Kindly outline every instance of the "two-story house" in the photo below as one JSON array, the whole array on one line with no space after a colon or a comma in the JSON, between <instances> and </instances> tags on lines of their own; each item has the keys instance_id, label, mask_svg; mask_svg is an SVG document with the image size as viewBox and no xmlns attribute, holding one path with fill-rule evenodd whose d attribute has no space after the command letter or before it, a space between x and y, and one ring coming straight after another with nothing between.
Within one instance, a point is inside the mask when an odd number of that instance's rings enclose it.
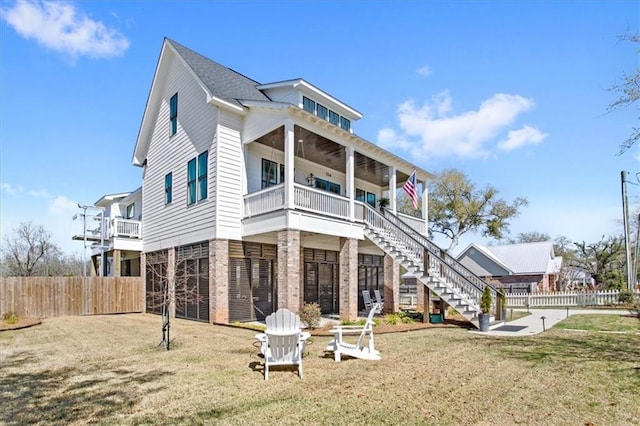
<instances>
[{"instance_id":1,"label":"two-story house","mask_svg":"<svg viewBox=\"0 0 640 426\"><path fill-rule=\"evenodd\" d=\"M261 319L282 306L296 312L307 302L317 302L324 313L338 313L342 319L354 319L362 308L361 289L383 289L387 311L398 311L400 263L426 279L426 268L435 267L436 257L423 256L426 249L427 198L425 181L431 177L430 173L354 134L353 126L363 115L346 103L300 78L262 84L219 64L171 40L164 39L133 155L132 164L143 168L142 199L144 221L142 265L145 271L148 310L155 310L157 293L165 279L174 294L173 314L185 318L218 323ZM422 217L412 217L396 213L396 192L415 170L422 197ZM375 208L382 197L391 202L384 216ZM188 294L198 294L196 299L187 300Z\"/></svg>"},{"instance_id":2,"label":"two-story house","mask_svg":"<svg viewBox=\"0 0 640 426\"><path fill-rule=\"evenodd\" d=\"M91 275L110 276L141 276L141 270L140 255L142 251L142 190L139 188L134 191L105 195L95 202L91 209L92 214L84 213L89 224L82 234L73 235L72 239L78 241L84 241L91 244Z\"/></svg>"}]
</instances>

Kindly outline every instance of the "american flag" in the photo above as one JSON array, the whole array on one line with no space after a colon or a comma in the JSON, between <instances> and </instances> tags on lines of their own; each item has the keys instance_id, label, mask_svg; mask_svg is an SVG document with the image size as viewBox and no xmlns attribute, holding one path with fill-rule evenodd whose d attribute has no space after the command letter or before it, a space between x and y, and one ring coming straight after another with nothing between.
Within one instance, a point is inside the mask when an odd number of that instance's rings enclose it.
<instances>
[{"instance_id":1,"label":"american flag","mask_svg":"<svg viewBox=\"0 0 640 426\"><path fill-rule=\"evenodd\" d=\"M418 208L418 197L416 183L416 171L414 170L402 187L405 193L408 195L412 202L413 208L416 209Z\"/></svg>"}]
</instances>

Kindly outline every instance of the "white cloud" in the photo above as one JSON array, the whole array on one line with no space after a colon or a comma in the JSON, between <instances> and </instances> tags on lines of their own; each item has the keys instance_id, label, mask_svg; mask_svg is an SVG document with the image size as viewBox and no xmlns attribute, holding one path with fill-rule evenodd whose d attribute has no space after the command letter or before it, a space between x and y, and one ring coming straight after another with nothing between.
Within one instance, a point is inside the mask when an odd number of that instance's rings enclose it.
<instances>
[{"instance_id":1,"label":"white cloud","mask_svg":"<svg viewBox=\"0 0 640 426\"><path fill-rule=\"evenodd\" d=\"M47 190L43 189L39 189L37 190L30 190L26 191L27 194L33 197L42 198L52 198L52 197L48 192Z\"/></svg>"},{"instance_id":2,"label":"white cloud","mask_svg":"<svg viewBox=\"0 0 640 426\"><path fill-rule=\"evenodd\" d=\"M118 56L122 55L129 45L128 39L114 29L106 26L102 22L93 20L79 10L72 3L43 0L18 0L12 8L2 9L2 18L13 27L15 31L27 39L34 39L39 43L49 49L67 54L73 58L81 56L86 56L98 58Z\"/></svg>"},{"instance_id":3,"label":"white cloud","mask_svg":"<svg viewBox=\"0 0 640 426\"><path fill-rule=\"evenodd\" d=\"M425 65L415 71L420 75L426 77L432 74L431 68L427 65Z\"/></svg>"},{"instance_id":4,"label":"white cloud","mask_svg":"<svg viewBox=\"0 0 640 426\"><path fill-rule=\"evenodd\" d=\"M19 193L20 188L13 187L11 184L5 183L0 183L0 190L9 194L10 195L15 195L18 191Z\"/></svg>"},{"instance_id":5,"label":"white cloud","mask_svg":"<svg viewBox=\"0 0 640 426\"><path fill-rule=\"evenodd\" d=\"M526 125L520 129L509 131L507 139L502 141L498 144L498 148L505 151L509 151L529 145L538 144L542 142L548 135L535 128L528 125Z\"/></svg>"},{"instance_id":6,"label":"white cloud","mask_svg":"<svg viewBox=\"0 0 640 426\"><path fill-rule=\"evenodd\" d=\"M478 109L455 114L452 99L448 91L443 91L424 104L418 105L412 99L403 103L398 107L398 119L401 132L390 133L390 129L384 129L378 134L380 144L387 147L398 146L415 156L440 157L452 156L465 157L487 157L494 147L496 138L504 134L521 114L531 109L535 105L534 101L518 95L506 94L496 94L482 102ZM547 135L530 126L511 132L503 143L506 150L532 143L538 143ZM400 142L389 140L393 134Z\"/></svg>"},{"instance_id":7,"label":"white cloud","mask_svg":"<svg viewBox=\"0 0 640 426\"><path fill-rule=\"evenodd\" d=\"M49 206L49 212L56 214L65 214L69 216L78 211L78 203L71 200L64 196L57 196Z\"/></svg>"}]
</instances>

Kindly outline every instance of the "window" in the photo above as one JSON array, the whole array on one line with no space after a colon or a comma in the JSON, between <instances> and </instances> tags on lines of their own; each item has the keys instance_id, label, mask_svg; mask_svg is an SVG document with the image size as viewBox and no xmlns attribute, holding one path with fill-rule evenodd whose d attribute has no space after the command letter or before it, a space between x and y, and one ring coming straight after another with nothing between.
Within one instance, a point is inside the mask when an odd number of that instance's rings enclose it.
<instances>
[{"instance_id":1,"label":"window","mask_svg":"<svg viewBox=\"0 0 640 426\"><path fill-rule=\"evenodd\" d=\"M261 188L264 188L278 184L277 176L278 170L278 164L275 162L266 159L262 159L262 181Z\"/></svg>"},{"instance_id":2,"label":"window","mask_svg":"<svg viewBox=\"0 0 640 426\"><path fill-rule=\"evenodd\" d=\"M281 183L284 182L285 178L285 169L284 164L281 164L280 167L280 178L279 182Z\"/></svg>"},{"instance_id":3,"label":"window","mask_svg":"<svg viewBox=\"0 0 640 426\"><path fill-rule=\"evenodd\" d=\"M176 93L171 97L170 102L170 137L177 133L177 127L178 105L178 94Z\"/></svg>"},{"instance_id":4,"label":"window","mask_svg":"<svg viewBox=\"0 0 640 426\"><path fill-rule=\"evenodd\" d=\"M303 109L308 112L314 114L315 114L315 109L316 105L315 101L303 96Z\"/></svg>"},{"instance_id":5,"label":"window","mask_svg":"<svg viewBox=\"0 0 640 426\"><path fill-rule=\"evenodd\" d=\"M187 201L188 205L194 204L196 201L196 159L194 158L188 162L187 169Z\"/></svg>"},{"instance_id":6,"label":"window","mask_svg":"<svg viewBox=\"0 0 640 426\"><path fill-rule=\"evenodd\" d=\"M329 121L333 124L337 126L339 123L340 116L335 112L331 110L329 112Z\"/></svg>"},{"instance_id":7,"label":"window","mask_svg":"<svg viewBox=\"0 0 640 426\"><path fill-rule=\"evenodd\" d=\"M332 182L317 178L314 179L314 184L315 188L316 188L337 194L340 194L340 185Z\"/></svg>"},{"instance_id":8,"label":"window","mask_svg":"<svg viewBox=\"0 0 640 426\"><path fill-rule=\"evenodd\" d=\"M172 173L168 173L165 177L165 203L169 205L172 201Z\"/></svg>"},{"instance_id":9,"label":"window","mask_svg":"<svg viewBox=\"0 0 640 426\"><path fill-rule=\"evenodd\" d=\"M208 166L208 151L205 151L198 156L198 200L203 200L207 198Z\"/></svg>"},{"instance_id":10,"label":"window","mask_svg":"<svg viewBox=\"0 0 640 426\"><path fill-rule=\"evenodd\" d=\"M133 219L135 215L135 203L130 203L132 204L127 205L126 212L126 219Z\"/></svg>"},{"instance_id":11,"label":"window","mask_svg":"<svg viewBox=\"0 0 640 426\"><path fill-rule=\"evenodd\" d=\"M367 192L367 198L366 202L372 206L372 207L376 207L376 194Z\"/></svg>"},{"instance_id":12,"label":"window","mask_svg":"<svg viewBox=\"0 0 640 426\"><path fill-rule=\"evenodd\" d=\"M349 131L350 129L350 120L344 117L340 117L340 127L345 130Z\"/></svg>"},{"instance_id":13,"label":"window","mask_svg":"<svg viewBox=\"0 0 640 426\"><path fill-rule=\"evenodd\" d=\"M328 108L320 104L317 104L317 110L316 115L321 118L327 120L328 118Z\"/></svg>"},{"instance_id":14,"label":"window","mask_svg":"<svg viewBox=\"0 0 640 426\"><path fill-rule=\"evenodd\" d=\"M366 194L367 193L363 190L356 188L356 200L361 202L365 202Z\"/></svg>"}]
</instances>

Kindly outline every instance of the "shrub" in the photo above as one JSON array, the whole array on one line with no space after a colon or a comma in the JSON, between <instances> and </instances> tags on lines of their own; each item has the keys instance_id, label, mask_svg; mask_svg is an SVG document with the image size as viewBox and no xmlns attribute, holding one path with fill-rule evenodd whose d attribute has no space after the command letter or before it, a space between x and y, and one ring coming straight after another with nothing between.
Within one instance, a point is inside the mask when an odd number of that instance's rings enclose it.
<instances>
[{"instance_id":1,"label":"shrub","mask_svg":"<svg viewBox=\"0 0 640 426\"><path fill-rule=\"evenodd\" d=\"M507 294L505 289L502 285L498 290L498 291L502 296L500 299L501 302L500 305L499 309L501 310L506 309L507 303L506 294Z\"/></svg>"},{"instance_id":2,"label":"shrub","mask_svg":"<svg viewBox=\"0 0 640 426\"><path fill-rule=\"evenodd\" d=\"M401 319L400 315L396 314L387 314L384 318L386 324L392 325L396 325L400 323L401 323L402 319Z\"/></svg>"},{"instance_id":3,"label":"shrub","mask_svg":"<svg viewBox=\"0 0 640 426\"><path fill-rule=\"evenodd\" d=\"M314 329L320 327L321 314L321 310L320 306L316 303L305 303L300 313L299 314L300 318L309 328Z\"/></svg>"},{"instance_id":4,"label":"shrub","mask_svg":"<svg viewBox=\"0 0 640 426\"><path fill-rule=\"evenodd\" d=\"M631 292L627 290L621 290L618 296L618 302L625 305L632 305L635 301L635 295Z\"/></svg>"},{"instance_id":5,"label":"shrub","mask_svg":"<svg viewBox=\"0 0 640 426\"><path fill-rule=\"evenodd\" d=\"M492 301L491 288L488 286L486 286L483 291L480 303L480 307L483 313L490 313L491 309Z\"/></svg>"},{"instance_id":6,"label":"shrub","mask_svg":"<svg viewBox=\"0 0 640 426\"><path fill-rule=\"evenodd\" d=\"M8 312L4 314L3 315L2 319L7 323L10 324L14 324L18 322L18 318L16 314L13 312Z\"/></svg>"}]
</instances>

